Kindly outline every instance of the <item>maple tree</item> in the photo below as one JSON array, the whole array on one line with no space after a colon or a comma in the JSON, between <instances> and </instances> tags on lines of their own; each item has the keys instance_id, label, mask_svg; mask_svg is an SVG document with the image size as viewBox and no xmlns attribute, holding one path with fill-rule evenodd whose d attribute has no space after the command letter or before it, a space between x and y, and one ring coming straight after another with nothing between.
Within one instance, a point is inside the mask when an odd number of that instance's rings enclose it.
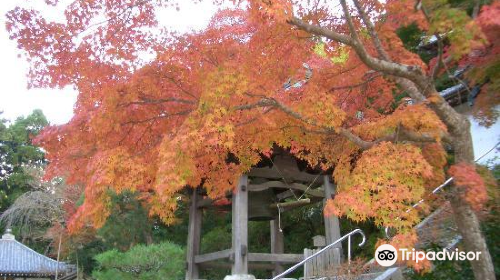
<instances>
[{"instance_id":1,"label":"maple tree","mask_svg":"<svg viewBox=\"0 0 500 280\"><path fill-rule=\"evenodd\" d=\"M433 82L437 75L452 64L489 65L470 74L474 83L489 82L485 102L479 102L478 116L492 122L497 118L492 107L498 103L498 38L494 37L500 25L495 14L499 7L498 0L480 10L476 4L472 17L444 1L397 1L353 0L351 5L344 0L338 3L279 0L254 0L218 12L204 31L178 35L158 26L155 10L176 7L177 2L156 0L80 0L66 6L64 22L51 22L35 10L17 8L8 13L7 28L30 63L30 86L39 87L75 86L79 92L74 117L67 125L46 127L36 142L46 149L50 164L47 176L64 175L70 184L85 184L85 201L70 220L69 227L74 231L88 223L100 228L110 214L108 188L118 193L128 190L140 192L152 215L157 215L166 223L172 223L180 191L187 186L203 186L211 198L218 199L231 191L239 176L272 152L273 145L284 147L297 157L323 169L334 168L333 178L338 185L338 194L325 208L325 213L334 213L358 220L373 219L377 225L395 227L402 235L395 240L413 241L412 226L419 221L419 211L404 211L430 193L430 189L445 178L446 155L442 143L453 147L457 175L461 173L457 193L451 190L450 201L467 250L482 252L483 258L472 263L476 279L494 279L493 266L474 211L485 199L470 199L484 188L475 172L469 121L453 109L437 92ZM436 37L448 33L449 47L440 46L438 57L428 65L416 54L406 49L396 33L398 28L414 23ZM400 101L397 95L401 90L412 99L412 104ZM143 61L144 53L154 53L153 61ZM57 0L45 0L48 5L57 5Z\"/></svg>"}]
</instances>

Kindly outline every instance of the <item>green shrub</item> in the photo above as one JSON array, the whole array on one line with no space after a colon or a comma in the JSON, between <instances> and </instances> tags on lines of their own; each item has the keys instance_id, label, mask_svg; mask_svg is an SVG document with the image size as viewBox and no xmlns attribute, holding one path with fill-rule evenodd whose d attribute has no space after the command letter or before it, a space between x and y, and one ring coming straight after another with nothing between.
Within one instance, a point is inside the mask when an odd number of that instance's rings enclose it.
<instances>
[{"instance_id":1,"label":"green shrub","mask_svg":"<svg viewBox=\"0 0 500 280\"><path fill-rule=\"evenodd\" d=\"M179 246L169 242L163 242L163 243L146 246L147 245L136 245L129 250L123 253L116 250L107 251L95 257L99 268L92 273L93 277L98 280L113 280L117 279L126 280L131 280L135 279L144 280L175 280L182 279L184 274L184 250Z\"/></svg>"}]
</instances>

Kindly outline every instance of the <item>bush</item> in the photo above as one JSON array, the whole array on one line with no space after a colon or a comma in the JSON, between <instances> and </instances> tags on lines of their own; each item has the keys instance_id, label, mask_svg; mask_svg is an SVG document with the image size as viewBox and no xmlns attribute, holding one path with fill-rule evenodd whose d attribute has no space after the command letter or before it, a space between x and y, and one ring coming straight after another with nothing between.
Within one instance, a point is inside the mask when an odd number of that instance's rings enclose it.
<instances>
[{"instance_id":1,"label":"bush","mask_svg":"<svg viewBox=\"0 0 500 280\"><path fill-rule=\"evenodd\" d=\"M93 277L98 280L113 280L117 279L126 280L133 280L137 279L144 280L175 280L182 279L184 274L184 250L178 245L168 242L163 243L146 246L147 245L136 245L129 250L123 253L116 250L107 251L95 257L99 268L92 273Z\"/></svg>"}]
</instances>

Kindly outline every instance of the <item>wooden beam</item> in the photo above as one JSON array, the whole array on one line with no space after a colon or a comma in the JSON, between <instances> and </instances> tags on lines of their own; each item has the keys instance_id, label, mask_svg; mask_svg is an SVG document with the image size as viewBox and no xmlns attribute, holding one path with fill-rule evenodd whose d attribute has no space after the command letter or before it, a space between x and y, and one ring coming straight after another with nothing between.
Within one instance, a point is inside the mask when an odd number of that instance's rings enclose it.
<instances>
[{"instance_id":1,"label":"wooden beam","mask_svg":"<svg viewBox=\"0 0 500 280\"><path fill-rule=\"evenodd\" d=\"M232 263L216 261L214 261L210 262L201 263L198 265L202 268L216 268L229 269L232 267ZM255 263L249 263L248 266L250 269L263 270L272 270L274 267L274 265L269 263L257 263L253 262Z\"/></svg>"},{"instance_id":2,"label":"wooden beam","mask_svg":"<svg viewBox=\"0 0 500 280\"><path fill-rule=\"evenodd\" d=\"M324 216L325 228L326 245L333 243L341 237L340 232L340 225L338 217L334 215L329 216ZM335 186L331 183L329 175L323 175L324 190L325 198L324 203L326 206L326 199L329 198L333 199L335 194ZM342 252L342 245L339 241L339 243L333 247L335 248L339 248L339 251ZM340 260L342 257L340 255Z\"/></svg>"},{"instance_id":3,"label":"wooden beam","mask_svg":"<svg viewBox=\"0 0 500 280\"><path fill-rule=\"evenodd\" d=\"M271 220L270 222L271 244L271 253L274 254L283 254L284 252L284 239L283 232L280 231L279 226L279 221L277 220ZM285 270L284 269L281 263L274 263L273 273L273 277L283 272Z\"/></svg>"},{"instance_id":4,"label":"wooden beam","mask_svg":"<svg viewBox=\"0 0 500 280\"><path fill-rule=\"evenodd\" d=\"M281 211L286 211L291 210L296 208L320 201L322 200L318 197L316 196L312 198L314 199L307 198L295 201L285 202L280 203L279 202ZM217 206L213 205L214 200L207 198L205 198L198 202L197 206L198 208L219 207L225 207L223 206ZM276 203L274 203L269 205L270 208L275 208L277 207ZM278 200L283 200L282 196L277 196ZM323 197L324 195L320 196ZM289 189L288 192L290 191Z\"/></svg>"},{"instance_id":5,"label":"wooden beam","mask_svg":"<svg viewBox=\"0 0 500 280\"><path fill-rule=\"evenodd\" d=\"M299 193L296 191L290 190L286 190L288 191L285 191L276 195L277 200L279 201L294 197L294 193L296 197ZM310 199L312 203L323 201L324 196L322 187L321 189L316 189L314 190L319 191L323 194L322 195L321 197L315 196L310 196Z\"/></svg>"},{"instance_id":6,"label":"wooden beam","mask_svg":"<svg viewBox=\"0 0 500 280\"><path fill-rule=\"evenodd\" d=\"M280 193L276 195L276 198L280 201L290 197L293 197L295 193L293 190L287 190L285 191Z\"/></svg>"},{"instance_id":7,"label":"wooden beam","mask_svg":"<svg viewBox=\"0 0 500 280\"><path fill-rule=\"evenodd\" d=\"M269 205L270 208L277 208L280 210L288 210L293 209L307 205L311 203L311 200L308 198L304 199L301 199L296 201L292 201L279 203L274 203Z\"/></svg>"},{"instance_id":8,"label":"wooden beam","mask_svg":"<svg viewBox=\"0 0 500 280\"><path fill-rule=\"evenodd\" d=\"M280 181L270 181L260 184L250 184L248 187L248 191L262 191L269 188L290 189L299 191L304 192L312 196L324 198L324 193L320 190L312 189L312 187L309 187L303 184L298 183L294 183L286 184L284 182Z\"/></svg>"},{"instance_id":9,"label":"wooden beam","mask_svg":"<svg viewBox=\"0 0 500 280\"><path fill-rule=\"evenodd\" d=\"M279 188L286 189L288 188L285 183L284 183L281 181L269 181L259 184L249 184L248 189L248 191L262 191L271 188Z\"/></svg>"},{"instance_id":10,"label":"wooden beam","mask_svg":"<svg viewBox=\"0 0 500 280\"><path fill-rule=\"evenodd\" d=\"M232 249L234 252L234 257L231 275L248 274L248 175L242 175L234 191L232 201Z\"/></svg>"},{"instance_id":11,"label":"wooden beam","mask_svg":"<svg viewBox=\"0 0 500 280\"><path fill-rule=\"evenodd\" d=\"M197 204L197 207L200 208L204 208L209 207L213 205L214 200L213 200L209 198L203 198L205 199L201 199Z\"/></svg>"},{"instance_id":12,"label":"wooden beam","mask_svg":"<svg viewBox=\"0 0 500 280\"><path fill-rule=\"evenodd\" d=\"M246 187L248 191L262 191L271 188L286 189L288 190L277 195L277 199L281 200L288 197L293 196L292 192L293 190L301 192L304 192L309 195L316 198L324 198L324 194L323 190L319 189L313 189L303 184L297 183L286 184L281 181L270 181L260 184L250 184ZM214 200L207 198L197 200L197 206L200 208L205 208L213 206Z\"/></svg>"},{"instance_id":13,"label":"wooden beam","mask_svg":"<svg viewBox=\"0 0 500 280\"><path fill-rule=\"evenodd\" d=\"M282 179L283 177L287 180L292 181L296 181L305 182L309 183L315 181L317 179L317 175L311 174L297 170L280 170L280 172L274 168L263 167L265 168L252 168L248 174L248 175L252 177L256 177L272 179Z\"/></svg>"},{"instance_id":14,"label":"wooden beam","mask_svg":"<svg viewBox=\"0 0 500 280\"><path fill-rule=\"evenodd\" d=\"M251 262L269 262L290 263L296 263L301 261L305 258L303 254L283 254L261 253L249 253L248 256L248 260Z\"/></svg>"},{"instance_id":15,"label":"wooden beam","mask_svg":"<svg viewBox=\"0 0 500 280\"><path fill-rule=\"evenodd\" d=\"M319 197L323 198L324 196L323 192L320 190L313 189L310 187L303 184L297 183L293 183L289 185L290 189L303 191L312 196Z\"/></svg>"},{"instance_id":16,"label":"wooden beam","mask_svg":"<svg viewBox=\"0 0 500 280\"><path fill-rule=\"evenodd\" d=\"M233 250L231 249L227 249L225 250L220 251L204 254L195 256L195 263L197 263L197 264L226 258L230 258L230 257L233 252Z\"/></svg>"},{"instance_id":17,"label":"wooden beam","mask_svg":"<svg viewBox=\"0 0 500 280\"><path fill-rule=\"evenodd\" d=\"M187 243L186 256L187 268L185 278L187 280L193 280L199 278L199 269L195 261L195 256L199 254L200 250L201 231L202 219L202 210L197 207L198 202L201 198L199 194L197 189L192 189L191 202L189 212L188 237Z\"/></svg>"}]
</instances>

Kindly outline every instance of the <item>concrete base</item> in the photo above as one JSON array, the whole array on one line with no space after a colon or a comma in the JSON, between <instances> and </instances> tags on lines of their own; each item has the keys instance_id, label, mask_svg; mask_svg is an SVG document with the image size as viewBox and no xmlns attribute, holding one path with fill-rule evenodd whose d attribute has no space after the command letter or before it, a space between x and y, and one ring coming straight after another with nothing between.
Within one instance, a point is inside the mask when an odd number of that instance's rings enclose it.
<instances>
[{"instance_id":1,"label":"concrete base","mask_svg":"<svg viewBox=\"0 0 500 280\"><path fill-rule=\"evenodd\" d=\"M253 275L241 274L239 275L229 275L224 278L224 280L255 280L255 277Z\"/></svg>"}]
</instances>

